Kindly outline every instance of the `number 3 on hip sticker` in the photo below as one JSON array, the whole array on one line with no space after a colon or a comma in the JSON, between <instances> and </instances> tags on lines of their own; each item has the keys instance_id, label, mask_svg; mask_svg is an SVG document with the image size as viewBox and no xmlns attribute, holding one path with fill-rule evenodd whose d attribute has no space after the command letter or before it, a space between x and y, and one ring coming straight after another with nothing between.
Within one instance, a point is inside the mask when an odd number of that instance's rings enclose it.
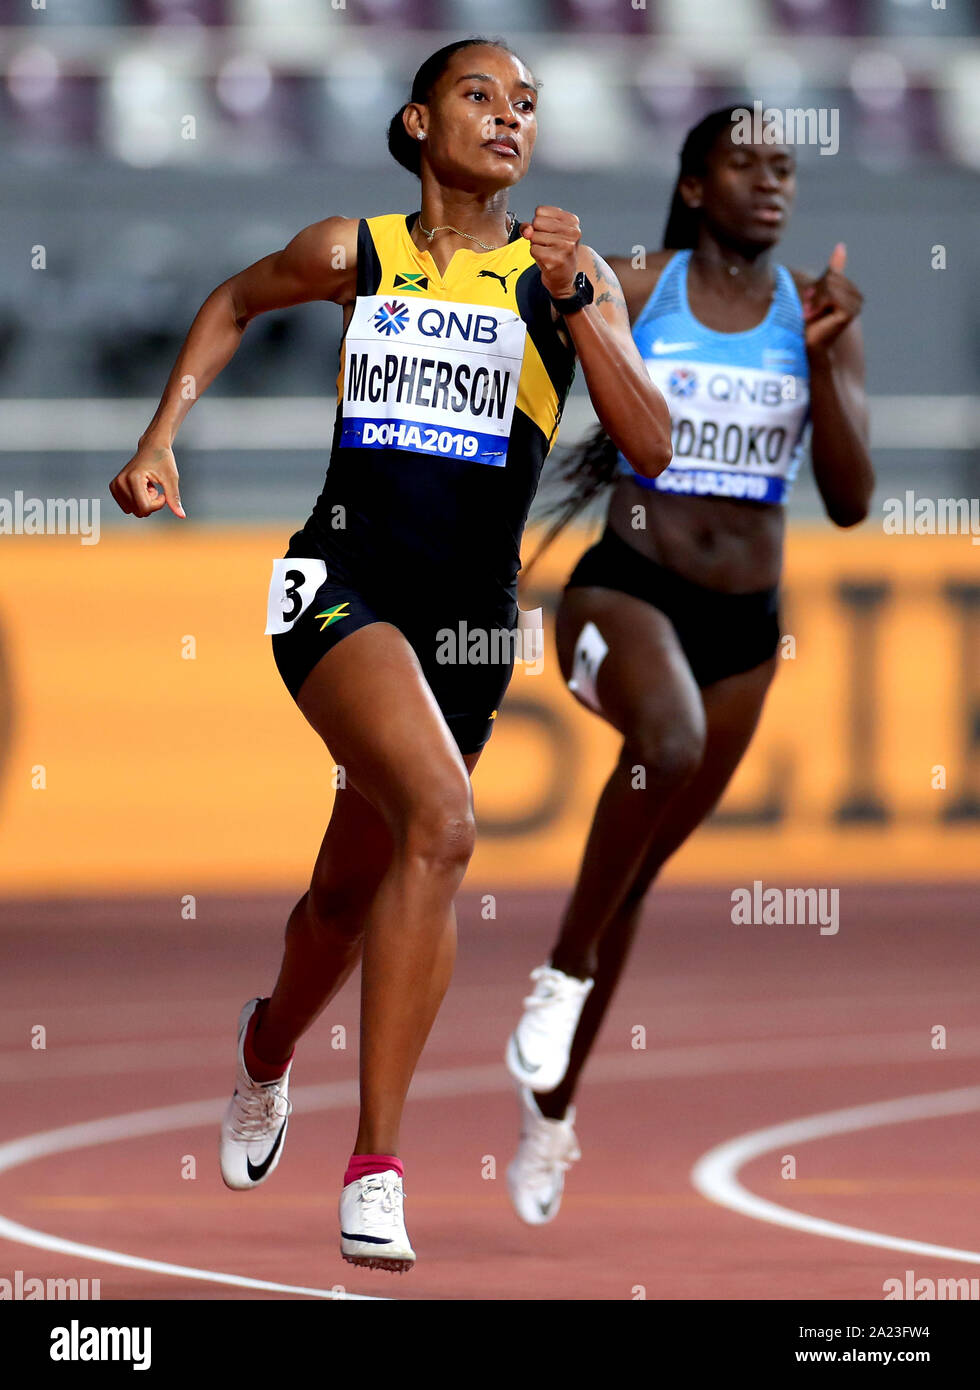
<instances>
[{"instance_id":1,"label":"number 3 on hip sticker","mask_svg":"<svg viewBox=\"0 0 980 1390\"><path fill-rule=\"evenodd\" d=\"M313 558L288 558L274 560L268 598L266 636L288 632L293 624L314 600L316 593L328 576L324 560Z\"/></svg>"}]
</instances>

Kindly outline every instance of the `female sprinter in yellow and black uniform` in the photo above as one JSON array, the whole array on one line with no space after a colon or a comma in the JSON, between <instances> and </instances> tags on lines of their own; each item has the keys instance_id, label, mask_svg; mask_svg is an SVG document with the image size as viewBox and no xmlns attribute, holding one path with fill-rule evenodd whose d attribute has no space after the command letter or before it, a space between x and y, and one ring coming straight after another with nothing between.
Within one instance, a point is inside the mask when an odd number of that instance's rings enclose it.
<instances>
[{"instance_id":1,"label":"female sprinter in yellow and black uniform","mask_svg":"<svg viewBox=\"0 0 980 1390\"><path fill-rule=\"evenodd\" d=\"M629 303L634 339L671 404L674 458L654 480L636 476L613 440L600 430L574 455L567 469L575 486L560 525L604 485L612 485L606 531L581 559L567 582L556 620L557 653L569 688L623 736L622 751L597 806L578 877L549 962L533 971L535 987L507 1047L508 1066L518 1082L522 1141L507 1174L517 1214L530 1224L547 1223L558 1211L565 1169L578 1157L572 1098L629 954L646 894L663 864L708 816L727 786L752 738L774 672L786 503L810 424L813 471L828 515L839 526L853 526L867 514L874 482L868 447L859 290L843 275L845 247L837 245L820 280L769 262L787 222L795 192L795 159L786 146L741 144L736 138L737 107L711 113L687 135L662 250L648 254L643 269L614 260ZM633 770L645 770L642 791Z\"/></svg>"},{"instance_id":2,"label":"female sprinter in yellow and black uniform","mask_svg":"<svg viewBox=\"0 0 980 1390\"><path fill-rule=\"evenodd\" d=\"M485 253L462 250L443 274L411 237L420 215L387 214L358 223L356 303L344 340L338 382L339 406L327 482L305 527L292 538L286 558L278 563L284 585L274 590L270 624L278 668L294 697L322 655L351 631L382 619L397 626L416 651L424 676L462 753L477 753L486 742L511 673L511 661L447 661L439 633L456 635L461 614L469 632L514 631L521 536L542 463L554 438L574 367L574 352L558 338L549 295L515 218L504 246Z\"/></svg>"},{"instance_id":3,"label":"female sprinter in yellow and black uniform","mask_svg":"<svg viewBox=\"0 0 980 1390\"><path fill-rule=\"evenodd\" d=\"M337 418L326 483L309 520L274 566L267 621L279 670L299 707L345 773L308 889L289 917L282 968L271 998L249 1000L239 1018L236 1086L221 1133L221 1172L227 1185L246 1190L266 1180L279 1161L290 1106L287 1090L293 1047L362 959L360 1121L340 1200L341 1251L353 1263L404 1271L416 1259L405 1229L398 1131L407 1088L451 975L455 951L453 898L473 849L473 819L469 779L510 676L510 662L469 665L465 649L446 662L445 630L514 629L520 538L542 464L553 441L577 359L599 417L638 470L652 478L670 461L669 414L633 343L618 281L581 241L577 217L543 206L521 227L507 210L508 191L527 170L536 132L536 84L526 66L502 43L475 38L451 45L427 59L389 130L389 149L421 179L421 210L361 220L328 218L216 289L195 319L154 419L111 490L124 511L144 516L166 504L182 516L171 444L188 405L180 388L189 375L202 393L230 358L248 322L258 313L318 298L340 303L345 313Z\"/></svg>"}]
</instances>

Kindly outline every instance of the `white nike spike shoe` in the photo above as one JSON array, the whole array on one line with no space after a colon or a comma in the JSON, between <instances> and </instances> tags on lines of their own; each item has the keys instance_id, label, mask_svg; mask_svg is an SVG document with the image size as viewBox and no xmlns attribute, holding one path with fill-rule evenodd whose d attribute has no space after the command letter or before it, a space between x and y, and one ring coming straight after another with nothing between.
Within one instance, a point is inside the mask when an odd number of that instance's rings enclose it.
<instances>
[{"instance_id":1,"label":"white nike spike shoe","mask_svg":"<svg viewBox=\"0 0 980 1390\"><path fill-rule=\"evenodd\" d=\"M591 979L583 981L567 975L548 964L533 969L530 978L536 983L533 993L524 999L524 1012L507 1045L506 1064L514 1079L537 1092L551 1092L561 1083L567 1070L572 1044L585 1001L595 982Z\"/></svg>"},{"instance_id":2,"label":"white nike spike shoe","mask_svg":"<svg viewBox=\"0 0 980 1390\"><path fill-rule=\"evenodd\" d=\"M517 1089L521 1112L520 1139L517 1152L507 1171L507 1186L517 1216L527 1224L540 1225L552 1221L559 1210L564 1187L565 1172L581 1156L574 1131L575 1107L570 1105L563 1120L552 1120L542 1115L529 1088L519 1085Z\"/></svg>"},{"instance_id":3,"label":"white nike spike shoe","mask_svg":"<svg viewBox=\"0 0 980 1390\"><path fill-rule=\"evenodd\" d=\"M281 1079L267 1083L253 1082L245 1067L243 1047L248 1022L261 1000L258 996L245 1004L239 1016L238 1029L237 1072L234 1092L223 1118L219 1147L221 1174L225 1185L236 1190L248 1190L257 1186L272 1174L280 1159L291 1106L288 1096L288 1080L291 1064Z\"/></svg>"},{"instance_id":4,"label":"white nike spike shoe","mask_svg":"<svg viewBox=\"0 0 980 1390\"><path fill-rule=\"evenodd\" d=\"M342 1257L348 1262L359 1266L403 1273L412 1268L417 1256L410 1244L404 1221L404 1192L402 1179L395 1170L390 1169L354 1180L343 1188L339 1206Z\"/></svg>"}]
</instances>

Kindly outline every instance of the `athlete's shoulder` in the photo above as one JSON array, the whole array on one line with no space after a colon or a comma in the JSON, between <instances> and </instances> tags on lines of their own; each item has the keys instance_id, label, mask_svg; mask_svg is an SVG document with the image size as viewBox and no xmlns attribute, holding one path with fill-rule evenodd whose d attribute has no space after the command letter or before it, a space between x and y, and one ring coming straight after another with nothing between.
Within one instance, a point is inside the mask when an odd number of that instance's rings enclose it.
<instances>
[{"instance_id":1,"label":"athlete's shoulder","mask_svg":"<svg viewBox=\"0 0 980 1390\"><path fill-rule=\"evenodd\" d=\"M348 281L356 275L358 231L359 220L337 215L325 218L304 228L292 238L283 252L284 264L305 282L323 287L323 298L340 303L348 296Z\"/></svg>"},{"instance_id":2,"label":"athlete's shoulder","mask_svg":"<svg viewBox=\"0 0 980 1390\"><path fill-rule=\"evenodd\" d=\"M333 215L311 224L298 233L294 241L301 240L311 250L322 254L325 249L331 250L338 244L352 244L355 250L360 219L339 215Z\"/></svg>"}]
</instances>

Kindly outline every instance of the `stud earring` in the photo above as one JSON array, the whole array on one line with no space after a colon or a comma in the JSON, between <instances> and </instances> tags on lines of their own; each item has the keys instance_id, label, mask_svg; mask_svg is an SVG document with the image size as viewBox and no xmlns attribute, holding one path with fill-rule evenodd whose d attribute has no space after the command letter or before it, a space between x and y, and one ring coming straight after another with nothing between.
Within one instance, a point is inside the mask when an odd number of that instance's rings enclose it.
<instances>
[{"instance_id":1,"label":"stud earring","mask_svg":"<svg viewBox=\"0 0 980 1390\"><path fill-rule=\"evenodd\" d=\"M417 137L419 140L423 140L427 137L424 131L419 131Z\"/></svg>"}]
</instances>

